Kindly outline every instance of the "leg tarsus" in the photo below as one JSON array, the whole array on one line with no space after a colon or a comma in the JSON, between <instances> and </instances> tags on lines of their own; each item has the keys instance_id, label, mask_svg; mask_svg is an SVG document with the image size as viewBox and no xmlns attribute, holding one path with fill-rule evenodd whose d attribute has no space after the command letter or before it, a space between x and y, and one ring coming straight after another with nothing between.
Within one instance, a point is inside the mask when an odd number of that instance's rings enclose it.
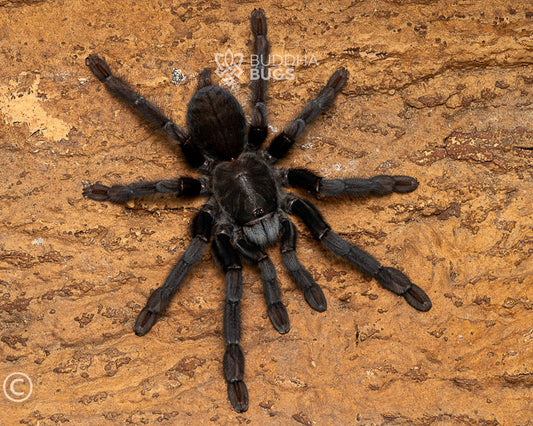
<instances>
[{"instance_id":1,"label":"leg tarsus","mask_svg":"<svg viewBox=\"0 0 533 426\"><path fill-rule=\"evenodd\" d=\"M290 323L288 314L286 309L282 302L278 301L268 305L268 309L267 307L269 317L275 329L281 334L286 334L290 329Z\"/></svg>"},{"instance_id":2,"label":"leg tarsus","mask_svg":"<svg viewBox=\"0 0 533 426\"><path fill-rule=\"evenodd\" d=\"M244 381L240 380L238 381L228 382L227 386L228 396L232 405L237 412L243 412L247 411L249 403L248 391Z\"/></svg>"},{"instance_id":3,"label":"leg tarsus","mask_svg":"<svg viewBox=\"0 0 533 426\"><path fill-rule=\"evenodd\" d=\"M111 71L105 60L96 55L89 55L86 59L86 64L97 78L102 82L103 82L107 79L112 76Z\"/></svg>"},{"instance_id":4,"label":"leg tarsus","mask_svg":"<svg viewBox=\"0 0 533 426\"><path fill-rule=\"evenodd\" d=\"M109 194L110 187L98 183L88 186L83 188L83 196L84 196L95 201L107 201L110 199Z\"/></svg>"},{"instance_id":5,"label":"leg tarsus","mask_svg":"<svg viewBox=\"0 0 533 426\"><path fill-rule=\"evenodd\" d=\"M429 297L421 288L414 284L412 284L411 288L405 293L403 295L407 302L416 309L423 312L429 311L431 309L432 305L431 301Z\"/></svg>"},{"instance_id":6,"label":"leg tarsus","mask_svg":"<svg viewBox=\"0 0 533 426\"><path fill-rule=\"evenodd\" d=\"M118 204L124 203L136 196L133 190L128 186L114 185L110 187L98 183L84 188L83 195L90 199L97 201L109 201ZM144 195L138 192L137 196ZM146 193L152 193L156 191L149 191Z\"/></svg>"},{"instance_id":7,"label":"leg tarsus","mask_svg":"<svg viewBox=\"0 0 533 426\"><path fill-rule=\"evenodd\" d=\"M328 81L326 87L330 87L334 89L337 94L345 85L349 76L348 71L344 68L338 68L332 75Z\"/></svg>"},{"instance_id":8,"label":"leg tarsus","mask_svg":"<svg viewBox=\"0 0 533 426\"><path fill-rule=\"evenodd\" d=\"M406 193L414 191L418 186L418 182L416 178L408 176L398 175L388 176L390 175L381 175L370 178L370 182L371 181L379 185L374 191L375 194L380 195L384 195L388 194L392 192L401 193Z\"/></svg>"},{"instance_id":9,"label":"leg tarsus","mask_svg":"<svg viewBox=\"0 0 533 426\"><path fill-rule=\"evenodd\" d=\"M251 16L251 26L252 32L254 36L262 35L266 35L267 31L267 26L266 17L263 10L261 8L257 9L254 9Z\"/></svg>"},{"instance_id":10,"label":"leg tarsus","mask_svg":"<svg viewBox=\"0 0 533 426\"><path fill-rule=\"evenodd\" d=\"M304 295L307 302L311 308L319 312L324 312L327 308L327 302L324 294L320 286L316 285L314 286L307 287L302 291L304 291Z\"/></svg>"},{"instance_id":11,"label":"leg tarsus","mask_svg":"<svg viewBox=\"0 0 533 426\"><path fill-rule=\"evenodd\" d=\"M390 267L382 267L376 277L379 283L385 288L395 293L404 297L408 303L416 309L424 312L429 310L433 306L427 294L419 287L411 282L407 276L397 269Z\"/></svg>"},{"instance_id":12,"label":"leg tarsus","mask_svg":"<svg viewBox=\"0 0 533 426\"><path fill-rule=\"evenodd\" d=\"M134 331L136 335L141 336L145 334L152 328L155 323L157 319L158 314L147 307L142 309L137 318L134 327Z\"/></svg>"},{"instance_id":13,"label":"leg tarsus","mask_svg":"<svg viewBox=\"0 0 533 426\"><path fill-rule=\"evenodd\" d=\"M281 301L281 293L277 279L274 266L271 260L267 256L265 258L259 261L258 264L260 271L263 284L263 291L266 303L267 303L267 311L270 319L275 329L281 334L287 333L290 329L290 323L287 311L284 305Z\"/></svg>"}]
</instances>

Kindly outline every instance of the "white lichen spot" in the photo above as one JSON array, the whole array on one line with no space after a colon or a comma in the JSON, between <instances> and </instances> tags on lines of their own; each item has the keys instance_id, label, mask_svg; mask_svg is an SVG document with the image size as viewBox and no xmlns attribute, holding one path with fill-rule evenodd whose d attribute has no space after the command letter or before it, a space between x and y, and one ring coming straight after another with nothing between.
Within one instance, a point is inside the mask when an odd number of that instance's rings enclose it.
<instances>
[{"instance_id":1,"label":"white lichen spot","mask_svg":"<svg viewBox=\"0 0 533 426\"><path fill-rule=\"evenodd\" d=\"M44 244L44 239L39 237L35 239L30 243L33 245L35 245L40 246Z\"/></svg>"},{"instance_id":2,"label":"white lichen spot","mask_svg":"<svg viewBox=\"0 0 533 426\"><path fill-rule=\"evenodd\" d=\"M182 71L181 69L174 68L172 69L171 78L171 83L175 85L179 85L185 78L185 76Z\"/></svg>"}]
</instances>

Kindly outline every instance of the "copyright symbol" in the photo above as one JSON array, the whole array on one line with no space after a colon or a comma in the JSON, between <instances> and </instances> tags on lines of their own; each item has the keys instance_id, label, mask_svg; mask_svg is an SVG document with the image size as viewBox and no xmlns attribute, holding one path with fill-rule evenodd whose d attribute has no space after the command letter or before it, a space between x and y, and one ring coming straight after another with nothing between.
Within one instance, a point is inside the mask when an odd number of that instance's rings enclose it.
<instances>
[{"instance_id":1,"label":"copyright symbol","mask_svg":"<svg viewBox=\"0 0 533 426\"><path fill-rule=\"evenodd\" d=\"M29 398L31 394L33 389L33 385L30 377L23 373L19 372L15 372L8 375L5 379L3 383L3 390L6 397L10 400L16 402L22 402Z\"/></svg>"}]
</instances>

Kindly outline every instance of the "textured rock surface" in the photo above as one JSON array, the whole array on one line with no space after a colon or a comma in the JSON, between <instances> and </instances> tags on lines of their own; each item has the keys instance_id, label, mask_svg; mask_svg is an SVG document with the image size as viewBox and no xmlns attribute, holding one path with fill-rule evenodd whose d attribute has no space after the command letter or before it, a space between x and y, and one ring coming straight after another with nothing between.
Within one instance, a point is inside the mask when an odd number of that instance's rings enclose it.
<instances>
[{"instance_id":1,"label":"textured rock surface","mask_svg":"<svg viewBox=\"0 0 533 426\"><path fill-rule=\"evenodd\" d=\"M183 124L186 105L194 90L198 71L208 65L216 68L214 53L251 51L249 16L256 3L114 2L106 6L80 1L0 1L0 152L1 156L0 293L0 381L13 372L24 372L33 380L33 394L20 404L0 396L2 424L113 423L154 424L239 423L264 424L432 424L525 424L532 421L533 351L532 305L533 7L530 1L497 2L408 1L280 3L264 2L273 54L306 56L319 64L300 64L293 80L273 81L269 87L269 117L273 132L283 127L339 65L348 68L351 78L334 105L304 133L282 166L306 166L327 177L384 174L411 174L422 183L415 193L360 200L316 201L329 223L345 238L366 248L384 263L399 267L428 292L435 306L429 313L420 313L318 246L300 223L299 254L328 297L328 309L323 315L311 311L284 271L276 248L270 251L278 270L293 328L288 335L278 336L267 318L257 272L246 268L243 312L246 377L251 399L249 412L236 415L227 400L221 362L224 349L222 334L223 280L207 252L159 323L142 339L131 332L134 320L150 291L161 283L189 241L188 224L201 201L160 198L132 203L126 208L82 199L81 190L86 183L127 182L194 174L166 140L108 94L83 63L89 53L103 54L114 71ZM229 86L250 113L247 71Z\"/></svg>"}]
</instances>

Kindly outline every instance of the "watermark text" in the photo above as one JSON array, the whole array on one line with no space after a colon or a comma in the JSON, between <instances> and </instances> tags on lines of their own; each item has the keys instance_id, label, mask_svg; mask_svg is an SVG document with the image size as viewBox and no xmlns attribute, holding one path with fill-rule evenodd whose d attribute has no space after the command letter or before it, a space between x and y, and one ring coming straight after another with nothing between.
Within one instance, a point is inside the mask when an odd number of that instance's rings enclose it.
<instances>
[{"instance_id":1,"label":"watermark text","mask_svg":"<svg viewBox=\"0 0 533 426\"><path fill-rule=\"evenodd\" d=\"M304 67L318 65L318 61L314 55L307 55L301 56L288 54L282 55L277 54L262 56L255 54L249 56L250 72L250 80L293 80L295 77L295 69L298 67ZM243 64L245 56L241 53L234 53L228 48L225 53L215 53L215 61L217 65L215 72L219 77L227 82L237 79L244 73Z\"/></svg>"}]
</instances>

